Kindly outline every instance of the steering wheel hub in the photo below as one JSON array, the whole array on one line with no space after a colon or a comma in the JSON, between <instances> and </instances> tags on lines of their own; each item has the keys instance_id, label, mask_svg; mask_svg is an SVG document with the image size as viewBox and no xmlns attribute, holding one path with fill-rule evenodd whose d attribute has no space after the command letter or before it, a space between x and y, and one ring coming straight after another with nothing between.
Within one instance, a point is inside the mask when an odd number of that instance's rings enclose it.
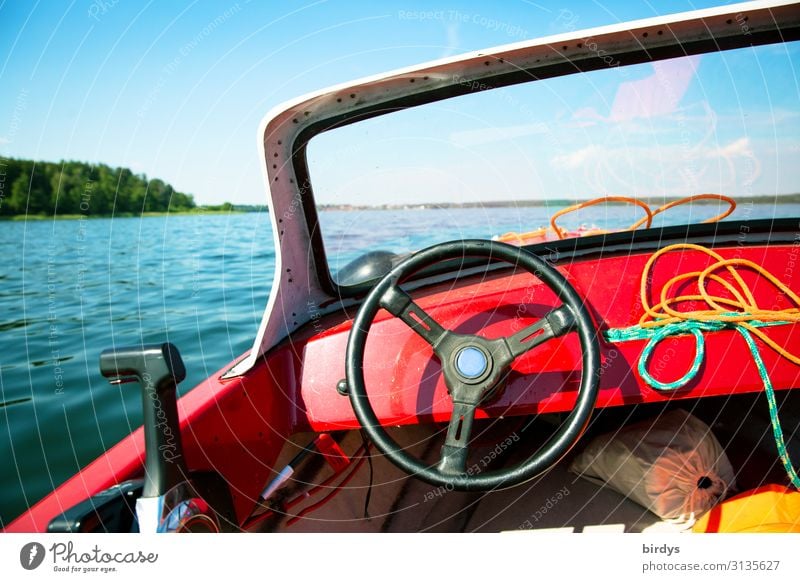
<instances>
[{"instance_id":1,"label":"steering wheel hub","mask_svg":"<svg viewBox=\"0 0 800 582\"><path fill-rule=\"evenodd\" d=\"M460 349L456 354L455 361L455 368L462 378L466 381L474 381L484 375L490 368L490 362L489 357L484 351L477 347L473 346L468 346Z\"/></svg>"}]
</instances>

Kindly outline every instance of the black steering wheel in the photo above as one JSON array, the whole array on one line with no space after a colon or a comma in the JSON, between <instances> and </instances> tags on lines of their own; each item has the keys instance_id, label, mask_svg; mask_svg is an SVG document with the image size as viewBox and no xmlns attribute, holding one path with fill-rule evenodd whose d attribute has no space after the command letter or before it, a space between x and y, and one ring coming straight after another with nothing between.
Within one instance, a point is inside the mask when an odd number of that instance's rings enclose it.
<instances>
[{"instance_id":1,"label":"black steering wheel","mask_svg":"<svg viewBox=\"0 0 800 582\"><path fill-rule=\"evenodd\" d=\"M535 255L521 248L487 240L464 240L438 244L418 252L396 266L382 278L366 297L353 323L346 354L346 376L349 397L355 413L363 428L381 452L401 469L430 483L464 491L483 491L522 483L549 469L573 447L587 426L596 400L600 375L598 333L578 293L557 270ZM574 331L578 333L582 350L582 374L576 405L548 442L526 460L512 467L477 473L467 472L468 448L476 408L502 391L512 363L518 357L546 341ZM380 307L399 318L431 345L442 366L443 375L454 405L439 463L431 466L405 452L383 429L368 399L363 373L365 345L370 327ZM555 292L563 304L549 312L535 323L508 337L489 340L476 335L459 334L446 330L415 303L398 284L421 269L446 260L482 257L520 266L542 281Z\"/></svg>"}]
</instances>

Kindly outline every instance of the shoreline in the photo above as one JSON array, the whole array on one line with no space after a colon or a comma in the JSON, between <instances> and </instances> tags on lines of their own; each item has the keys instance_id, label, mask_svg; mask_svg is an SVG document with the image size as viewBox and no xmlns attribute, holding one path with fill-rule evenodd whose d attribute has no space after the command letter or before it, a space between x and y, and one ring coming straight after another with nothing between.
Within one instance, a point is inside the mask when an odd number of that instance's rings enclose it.
<instances>
[{"instance_id":1,"label":"shoreline","mask_svg":"<svg viewBox=\"0 0 800 582\"><path fill-rule=\"evenodd\" d=\"M499 201L479 202L452 202L413 204L360 205L350 204L324 204L317 206L318 212L334 211L339 212L416 210L448 210L489 208L494 209L544 208L565 207L582 202L587 200L548 199L542 200ZM45 215L37 214L0 216L0 221L13 222L27 221L104 219L125 218L153 218L169 216L191 216L241 214L249 214L257 212L269 212L269 208L265 206L260 209L206 210L202 209L135 213L97 214L77 214ZM736 200L737 206L752 205L768 205L777 206L785 204L800 204L800 194L783 194L772 197L766 196L754 196ZM644 197L643 201L649 204L667 203L680 199L676 198L653 199ZM698 200L692 204L703 206L720 204L712 200ZM625 203L612 201L606 204L612 206L625 206Z\"/></svg>"},{"instance_id":2,"label":"shoreline","mask_svg":"<svg viewBox=\"0 0 800 582\"><path fill-rule=\"evenodd\" d=\"M439 210L462 209L491 208L546 208L565 207L589 201L593 199L543 199L541 200L514 200L479 202L450 202L407 204L364 205L350 204L321 204L317 206L317 211L360 211L411 210ZM738 207L753 204L775 205L786 204L800 204L800 194L781 194L774 196L750 196L739 199L733 198ZM646 197L638 199L652 206L674 202L682 199L673 197L659 198ZM706 206L726 204L715 200L698 200L691 203L695 205ZM610 206L628 206L625 202L610 201L605 203Z\"/></svg>"},{"instance_id":3,"label":"shoreline","mask_svg":"<svg viewBox=\"0 0 800 582\"><path fill-rule=\"evenodd\" d=\"M50 220L82 220L130 218L152 218L168 216L199 216L208 215L247 214L252 212L237 210L201 210L197 211L148 212L140 213L94 214L86 214L38 215L18 215L0 216L0 221L13 222L20 222L29 221L40 222Z\"/></svg>"}]
</instances>

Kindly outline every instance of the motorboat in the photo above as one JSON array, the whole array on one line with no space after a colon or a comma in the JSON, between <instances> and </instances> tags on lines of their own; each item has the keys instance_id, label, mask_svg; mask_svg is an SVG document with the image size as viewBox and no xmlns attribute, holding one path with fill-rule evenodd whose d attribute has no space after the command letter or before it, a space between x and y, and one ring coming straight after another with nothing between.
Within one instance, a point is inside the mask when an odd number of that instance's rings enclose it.
<instances>
[{"instance_id":1,"label":"motorboat","mask_svg":"<svg viewBox=\"0 0 800 582\"><path fill-rule=\"evenodd\" d=\"M373 532L658 529L663 520L641 504L568 471L570 463L592 437L677 409L690 411L712 428L736 473L739 492L771 484L789 491L800 485L792 464L800 463L800 360L799 355L800 287L791 277L799 260L800 217L781 216L656 224L653 208L632 228L546 226L526 233L448 240L405 252L387 252L380 246L362 248L360 256L333 274L308 159L309 145L317 136L423 106L520 86L712 54L791 46L800 38L800 4L779 1L738 4L579 31L473 52L340 85L295 99L267 114L258 133L276 254L275 277L262 321L251 349L178 398L175 390L186 374L178 347L170 344L118 347L98 354L102 375L142 393L143 424L7 525L6 532L311 532Z\"/></svg>"}]
</instances>

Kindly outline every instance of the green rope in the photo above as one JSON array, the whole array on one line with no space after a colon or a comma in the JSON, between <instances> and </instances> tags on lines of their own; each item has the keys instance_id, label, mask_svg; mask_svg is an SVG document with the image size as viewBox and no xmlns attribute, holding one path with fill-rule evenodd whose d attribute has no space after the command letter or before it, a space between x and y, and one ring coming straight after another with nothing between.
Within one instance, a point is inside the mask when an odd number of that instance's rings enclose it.
<instances>
[{"instance_id":1,"label":"green rope","mask_svg":"<svg viewBox=\"0 0 800 582\"><path fill-rule=\"evenodd\" d=\"M767 397L773 432L779 456L792 484L798 489L800 489L800 480L793 466L786 449L785 442L782 429L778 415L778 409L772 384L754 339L747 329L737 325L736 328L745 339L750 349L762 380L763 380Z\"/></svg>"},{"instance_id":2,"label":"green rope","mask_svg":"<svg viewBox=\"0 0 800 582\"><path fill-rule=\"evenodd\" d=\"M750 332L737 321L705 321L688 319L655 327L643 327L639 325L626 328L610 329L604 333L605 340L615 343L638 340L648 340L639 359L638 371L643 380L654 389L663 392L671 392L684 386L696 377L705 356L705 339L702 332L711 332L726 329L735 329L742 335L748 346L764 385L774 437L779 457L793 486L800 490L800 478L794 468L786 448L773 387L755 341ZM682 377L672 382L662 382L653 377L648 370L648 361L656 346L667 337L685 336L693 335L695 339L695 356L690 367ZM784 321L774 321L766 322L754 320L746 322L751 326L762 327L787 324L792 322ZM723 313L722 316L731 315L741 315L741 313Z\"/></svg>"}]
</instances>

